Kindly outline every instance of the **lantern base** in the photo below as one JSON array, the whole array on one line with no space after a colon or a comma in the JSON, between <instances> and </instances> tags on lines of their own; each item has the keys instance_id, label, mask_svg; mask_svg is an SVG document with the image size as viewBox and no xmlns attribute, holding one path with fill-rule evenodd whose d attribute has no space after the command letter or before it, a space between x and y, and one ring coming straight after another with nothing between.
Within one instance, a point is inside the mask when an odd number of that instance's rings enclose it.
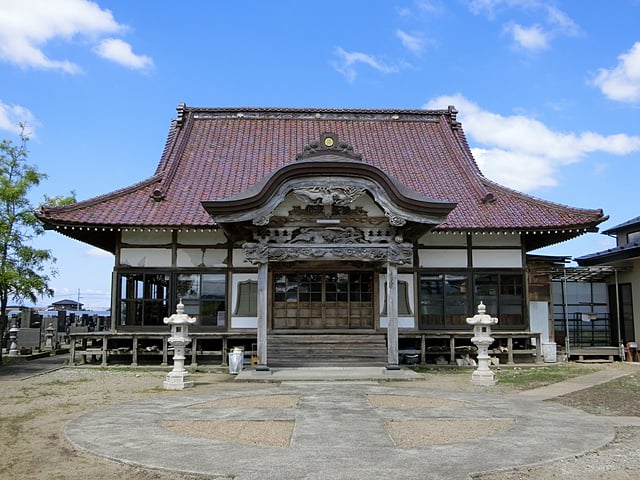
<instances>
[{"instance_id":1,"label":"lantern base","mask_svg":"<svg viewBox=\"0 0 640 480\"><path fill-rule=\"evenodd\" d=\"M497 384L497 380L496 380L494 372L490 370L478 371L480 370L475 370L472 374L471 380L471 384L479 386L493 386Z\"/></svg>"},{"instance_id":2,"label":"lantern base","mask_svg":"<svg viewBox=\"0 0 640 480\"><path fill-rule=\"evenodd\" d=\"M190 376L187 371L177 372L171 371L166 377L166 379L163 383L164 389L171 390L180 390L194 387L196 383L192 380L190 380Z\"/></svg>"}]
</instances>

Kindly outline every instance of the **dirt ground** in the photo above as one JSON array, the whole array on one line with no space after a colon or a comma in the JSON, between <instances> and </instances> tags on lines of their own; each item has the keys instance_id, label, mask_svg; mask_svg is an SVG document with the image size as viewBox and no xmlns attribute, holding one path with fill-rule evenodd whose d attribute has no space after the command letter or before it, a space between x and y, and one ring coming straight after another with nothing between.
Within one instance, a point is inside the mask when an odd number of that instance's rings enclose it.
<instances>
[{"instance_id":1,"label":"dirt ground","mask_svg":"<svg viewBox=\"0 0 640 480\"><path fill-rule=\"evenodd\" d=\"M127 478L133 480L196 480L204 477L141 468L103 459L75 449L64 438L64 427L67 422L89 411L110 405L143 399L155 395L174 395L180 392L165 391L161 388L166 372L129 369L65 368L57 371L20 381L0 381L0 478L39 480L65 479L72 480ZM637 478L640 473L640 427L620 427L614 442L599 451L548 465L476 477L482 480L549 479L616 479ZM600 415L640 415L640 368L637 374L628 375L614 382L578 392L555 400L564 404ZM196 373L194 377L199 391L211 391L270 388L267 384L246 384L230 383L232 376L222 373ZM465 390L469 388L467 375L439 373L427 375L430 387L451 390ZM501 385L498 391L509 392L512 387ZM625 368L617 363L602 368Z\"/></svg>"}]
</instances>

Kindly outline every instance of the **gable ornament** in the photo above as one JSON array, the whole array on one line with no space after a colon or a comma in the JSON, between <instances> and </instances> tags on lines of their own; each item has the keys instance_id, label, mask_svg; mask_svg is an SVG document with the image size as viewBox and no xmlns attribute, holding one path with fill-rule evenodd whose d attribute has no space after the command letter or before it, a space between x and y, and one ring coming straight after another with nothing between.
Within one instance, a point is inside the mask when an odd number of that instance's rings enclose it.
<instances>
[{"instance_id":1,"label":"gable ornament","mask_svg":"<svg viewBox=\"0 0 640 480\"><path fill-rule=\"evenodd\" d=\"M298 199L308 205L322 205L324 214L327 218L331 216L333 206L346 206L352 203L358 198L366 192L365 188L347 185L332 185L330 186L315 186L295 189L293 192Z\"/></svg>"}]
</instances>

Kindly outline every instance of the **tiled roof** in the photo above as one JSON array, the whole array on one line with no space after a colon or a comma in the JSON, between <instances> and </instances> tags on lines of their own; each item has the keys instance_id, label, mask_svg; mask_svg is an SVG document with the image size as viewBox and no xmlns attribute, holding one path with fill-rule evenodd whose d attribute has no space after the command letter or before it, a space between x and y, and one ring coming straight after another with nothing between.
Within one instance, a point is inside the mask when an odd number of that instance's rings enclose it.
<instances>
[{"instance_id":1,"label":"tiled roof","mask_svg":"<svg viewBox=\"0 0 640 480\"><path fill-rule=\"evenodd\" d=\"M456 207L438 229L463 231L496 230L541 231L591 229L606 219L601 210L579 209L548 202L505 188L483 177L473 158L453 107L446 110L353 110L248 108L210 109L180 106L171 127L162 157L153 176L141 183L69 206L45 208L38 216L50 227L68 226L110 228L133 227L210 227L216 225L201 205L202 201L220 200L242 192L275 170L295 161L296 155L326 132L332 132L362 156L362 161L377 167L409 188L431 199L457 203Z\"/></svg>"},{"instance_id":2,"label":"tiled roof","mask_svg":"<svg viewBox=\"0 0 640 480\"><path fill-rule=\"evenodd\" d=\"M602 251L586 255L575 259L579 266L588 266L601 265L633 259L640 257L640 242L633 242L631 243L619 246Z\"/></svg>"},{"instance_id":3,"label":"tiled roof","mask_svg":"<svg viewBox=\"0 0 640 480\"><path fill-rule=\"evenodd\" d=\"M602 233L606 235L612 234L616 234L626 230L638 230L640 227L640 217L636 217L623 223L619 224L604 231Z\"/></svg>"}]
</instances>

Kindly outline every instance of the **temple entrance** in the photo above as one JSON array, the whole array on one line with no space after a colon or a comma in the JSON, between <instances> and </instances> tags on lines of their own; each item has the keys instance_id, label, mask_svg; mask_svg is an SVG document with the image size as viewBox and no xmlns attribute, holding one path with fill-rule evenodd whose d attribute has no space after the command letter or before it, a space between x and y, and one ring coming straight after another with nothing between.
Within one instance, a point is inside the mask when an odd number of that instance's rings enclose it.
<instances>
[{"instance_id":1,"label":"temple entrance","mask_svg":"<svg viewBox=\"0 0 640 480\"><path fill-rule=\"evenodd\" d=\"M273 329L374 329L373 288L373 272L320 272L314 273L292 272L273 272Z\"/></svg>"}]
</instances>

